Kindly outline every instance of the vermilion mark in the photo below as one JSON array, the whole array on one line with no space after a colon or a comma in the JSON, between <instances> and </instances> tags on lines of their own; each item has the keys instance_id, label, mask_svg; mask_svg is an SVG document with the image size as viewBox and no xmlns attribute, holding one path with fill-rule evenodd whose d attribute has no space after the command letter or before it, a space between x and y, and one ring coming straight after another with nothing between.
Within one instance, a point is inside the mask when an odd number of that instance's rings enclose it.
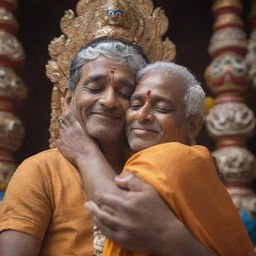
<instances>
[{"instance_id":1,"label":"vermilion mark","mask_svg":"<svg viewBox=\"0 0 256 256\"><path fill-rule=\"evenodd\" d=\"M112 81L113 82L114 81L114 77L116 70L116 68L112 68L110 71L110 78Z\"/></svg>"},{"instance_id":2,"label":"vermilion mark","mask_svg":"<svg viewBox=\"0 0 256 256\"><path fill-rule=\"evenodd\" d=\"M115 74L116 70L116 68L114 68L110 70L111 74Z\"/></svg>"},{"instance_id":3,"label":"vermilion mark","mask_svg":"<svg viewBox=\"0 0 256 256\"><path fill-rule=\"evenodd\" d=\"M152 91L150 90L148 90L147 93L147 98L149 99L151 95Z\"/></svg>"}]
</instances>

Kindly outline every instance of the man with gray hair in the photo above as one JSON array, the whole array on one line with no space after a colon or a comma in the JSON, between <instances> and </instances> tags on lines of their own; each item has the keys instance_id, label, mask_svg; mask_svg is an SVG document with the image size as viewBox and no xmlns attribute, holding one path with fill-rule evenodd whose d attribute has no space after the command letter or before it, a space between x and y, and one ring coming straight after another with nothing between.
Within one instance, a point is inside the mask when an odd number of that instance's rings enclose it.
<instances>
[{"instance_id":1,"label":"man with gray hair","mask_svg":"<svg viewBox=\"0 0 256 256\"><path fill-rule=\"evenodd\" d=\"M57 149L52 149L40 153L25 160L18 168L9 184L5 197L0 210L0 256L28 256L45 255L49 256L64 255L92 255L92 248L93 224L92 219L84 204L88 199L93 198L90 194L86 195L83 190L82 181L76 167L69 162ZM65 100L67 106L72 106L73 115L83 129L87 131L97 144L107 163L115 170L108 175L113 179L116 173L120 173L126 159L123 153L126 143L124 132L125 113L129 106L129 99L135 88L136 72L144 66L147 61L140 49L132 44L116 40L102 39L93 42L82 49L74 60L71 69L71 80L70 87ZM151 251L153 242L164 248L168 249L170 242L175 247L177 237L179 241L178 247L190 248L200 255L209 255L207 251L174 216L155 191L148 185L133 177L129 180L130 184L140 184L140 192L136 197L137 191L130 188L130 191L121 190L123 194L133 194L129 201L129 209L134 209L134 219L141 215L145 216L150 213L151 225L151 231L162 229L174 236L167 242L160 234L156 237L151 234L147 235L148 231L148 226L142 223L137 225L138 237L143 237L140 243L132 241L127 236L127 245L134 244L135 251L140 250ZM150 198L150 205L135 206L138 201L144 201L145 197ZM105 180L100 173L96 180L104 185ZM159 212L155 212L155 216L151 220L153 209L157 205ZM90 188L92 182L86 182L86 190ZM172 227L176 227L174 235L172 231ZM92 164L88 161L87 166Z\"/></svg>"},{"instance_id":2,"label":"man with gray hair","mask_svg":"<svg viewBox=\"0 0 256 256\"><path fill-rule=\"evenodd\" d=\"M130 106L126 114L126 130L129 146L134 154L125 164L120 178L116 178L120 186L130 189L132 187L140 193L141 186L123 182L128 171L138 176L155 188L180 220L201 243L210 250L202 255L211 255L210 251L218 255L230 256L253 255L252 245L235 207L225 188L219 179L209 151L204 147L194 145L203 120L204 93L198 82L186 68L172 63L157 62L146 67L138 72L138 84L130 100ZM141 223L130 221L134 214L134 209L130 209L130 200L135 194L126 194L115 186L113 176L114 170L107 162L96 144L72 117L73 109L70 116L69 114L62 124L61 141L59 145L60 151L73 163L77 166L81 174L87 193L94 202L88 202L87 206L93 215L98 228L110 239L105 243L103 255L108 256L133 255L144 255L149 252L156 255L197 255L203 253L180 244L182 240L178 226L173 226L168 229L150 230L151 221L155 221L153 213L145 213L140 220L145 226L149 226L148 233L141 235L138 240L137 227ZM146 237L151 237L155 236L157 241L159 235L170 245L163 248L159 242L153 243L146 248L139 248L138 244ZM137 205L151 203L149 198L143 198ZM172 229L179 238L174 243ZM127 239L127 230L130 230L130 239ZM128 251L143 252L144 254L133 253ZM128 244L126 240L133 241ZM101 89L106 87L102 85ZM130 250L126 251L122 248Z\"/></svg>"}]
</instances>

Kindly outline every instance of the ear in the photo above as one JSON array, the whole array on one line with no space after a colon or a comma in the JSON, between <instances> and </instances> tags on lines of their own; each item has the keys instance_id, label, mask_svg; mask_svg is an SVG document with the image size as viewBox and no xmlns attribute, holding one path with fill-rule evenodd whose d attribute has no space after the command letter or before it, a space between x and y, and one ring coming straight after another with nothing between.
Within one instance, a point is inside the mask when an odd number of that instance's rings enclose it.
<instances>
[{"instance_id":1,"label":"ear","mask_svg":"<svg viewBox=\"0 0 256 256\"><path fill-rule=\"evenodd\" d=\"M193 145L196 144L196 139L202 127L204 118L202 118L204 117L200 114L196 115L193 115L188 117L188 121L189 125L188 130L188 139L189 145Z\"/></svg>"},{"instance_id":2,"label":"ear","mask_svg":"<svg viewBox=\"0 0 256 256\"><path fill-rule=\"evenodd\" d=\"M71 90L67 89L66 89L64 93L63 111L61 112L69 112L72 105L73 99L73 92Z\"/></svg>"}]
</instances>

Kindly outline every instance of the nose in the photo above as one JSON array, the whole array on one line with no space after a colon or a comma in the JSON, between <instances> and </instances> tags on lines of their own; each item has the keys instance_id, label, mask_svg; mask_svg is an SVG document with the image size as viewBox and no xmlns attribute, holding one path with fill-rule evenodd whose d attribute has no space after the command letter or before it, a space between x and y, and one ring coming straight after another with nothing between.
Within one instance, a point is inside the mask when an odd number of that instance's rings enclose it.
<instances>
[{"instance_id":1,"label":"nose","mask_svg":"<svg viewBox=\"0 0 256 256\"><path fill-rule=\"evenodd\" d=\"M101 96L100 101L99 99L100 104L107 108L107 109L111 109L115 107L116 107L117 103L117 100L115 92L113 88L112 87L108 87L110 88L107 88Z\"/></svg>"},{"instance_id":2,"label":"nose","mask_svg":"<svg viewBox=\"0 0 256 256\"><path fill-rule=\"evenodd\" d=\"M146 121L151 121L153 120L153 116L151 112L151 108L150 104L146 103L145 105L138 110L137 109L135 118L139 121L141 122Z\"/></svg>"}]
</instances>

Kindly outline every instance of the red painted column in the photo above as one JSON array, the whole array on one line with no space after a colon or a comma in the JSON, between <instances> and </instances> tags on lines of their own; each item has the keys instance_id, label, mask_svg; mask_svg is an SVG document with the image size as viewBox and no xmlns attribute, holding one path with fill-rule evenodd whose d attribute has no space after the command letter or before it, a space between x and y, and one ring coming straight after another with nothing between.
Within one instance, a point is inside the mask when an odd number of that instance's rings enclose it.
<instances>
[{"instance_id":1,"label":"red painted column","mask_svg":"<svg viewBox=\"0 0 256 256\"><path fill-rule=\"evenodd\" d=\"M213 13L215 18L215 22L213 28L213 35L210 42L209 52L213 60L206 70L205 77L209 88L215 96L215 105L210 111L206 118L206 123L209 135L215 140L216 150L212 153L216 158L220 169L227 181L227 188L234 202L239 210L246 209L251 215L256 212L255 196L249 185L251 181L255 178L256 172L255 157L246 147L246 140L253 134L255 127L255 117L253 111L246 105L244 97L249 85L248 76L248 70L245 58L247 51L247 41L245 32L243 30L243 22L240 17L240 13L243 7L240 0L215 0L213 7Z\"/></svg>"},{"instance_id":2,"label":"red painted column","mask_svg":"<svg viewBox=\"0 0 256 256\"><path fill-rule=\"evenodd\" d=\"M20 146L22 142L24 133L23 127L21 122L15 114L15 109L19 103L26 95L26 89L20 77L16 73L24 61L24 54L22 46L16 38L15 35L18 29L18 25L13 15L13 13L17 6L17 0L1 0L0 3L0 193L4 192L11 177L16 168L15 160L13 154Z\"/></svg>"}]
</instances>

